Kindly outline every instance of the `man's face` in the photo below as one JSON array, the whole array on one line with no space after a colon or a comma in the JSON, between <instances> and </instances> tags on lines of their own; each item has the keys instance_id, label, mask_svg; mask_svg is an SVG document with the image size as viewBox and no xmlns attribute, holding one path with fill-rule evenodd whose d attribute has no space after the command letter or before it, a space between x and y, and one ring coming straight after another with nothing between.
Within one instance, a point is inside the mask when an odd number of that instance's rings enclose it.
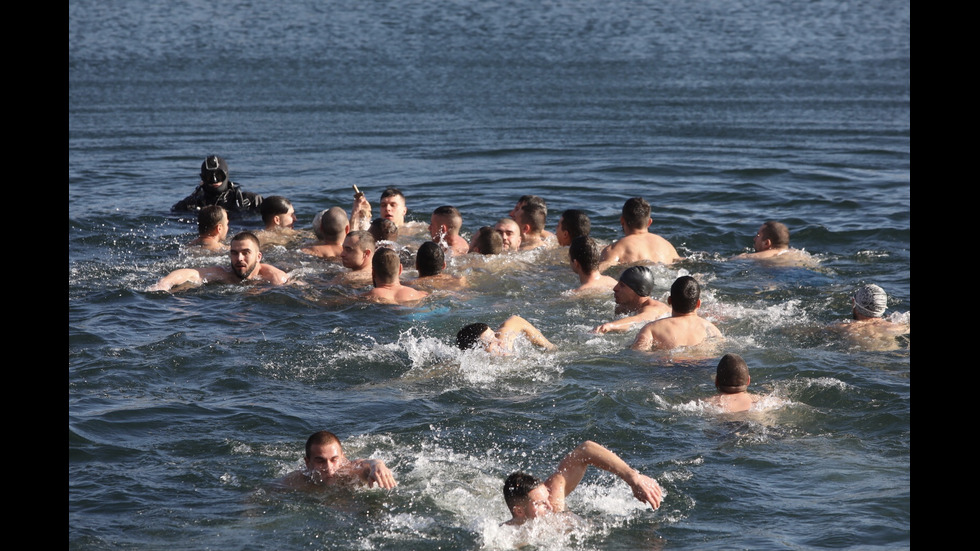
<instances>
[{"instance_id":1,"label":"man's face","mask_svg":"<svg viewBox=\"0 0 980 551\"><path fill-rule=\"evenodd\" d=\"M495 231L501 235L503 243L503 250L518 250L521 245L521 238L518 226L515 222L500 222L495 227Z\"/></svg>"},{"instance_id":2,"label":"man's face","mask_svg":"<svg viewBox=\"0 0 980 551\"><path fill-rule=\"evenodd\" d=\"M278 226L288 228L292 228L296 220L294 208L290 205L288 211L284 214L278 215L279 219L279 223Z\"/></svg>"},{"instance_id":3,"label":"man's face","mask_svg":"<svg viewBox=\"0 0 980 551\"><path fill-rule=\"evenodd\" d=\"M243 239L241 240L232 241L230 248L230 255L232 270L240 279L246 279L251 276L261 259L262 255L257 246L251 239Z\"/></svg>"},{"instance_id":4,"label":"man's face","mask_svg":"<svg viewBox=\"0 0 980 551\"><path fill-rule=\"evenodd\" d=\"M538 486L527 495L527 500L521 507L523 511L523 518L528 519L532 519L544 516L553 512L553 508L550 501L550 492L544 484Z\"/></svg>"},{"instance_id":5,"label":"man's face","mask_svg":"<svg viewBox=\"0 0 980 551\"><path fill-rule=\"evenodd\" d=\"M560 217L556 229L555 234L558 242L560 246L569 246L572 240L571 237L570 232L566 231L563 226L563 217Z\"/></svg>"},{"instance_id":6,"label":"man's face","mask_svg":"<svg viewBox=\"0 0 980 551\"><path fill-rule=\"evenodd\" d=\"M358 270L362 268L364 264L364 252L359 243L359 239L355 237L347 236L343 242L341 255L342 264L347 268L354 270Z\"/></svg>"},{"instance_id":7,"label":"man's face","mask_svg":"<svg viewBox=\"0 0 980 551\"><path fill-rule=\"evenodd\" d=\"M346 466L348 462L339 443L332 442L327 444L318 446L312 446L309 454L305 459L306 466L309 471L318 473L321 480L328 480L336 476L341 469Z\"/></svg>"},{"instance_id":8,"label":"man's face","mask_svg":"<svg viewBox=\"0 0 980 551\"><path fill-rule=\"evenodd\" d=\"M515 206L510 212L508 216L512 219L517 220L517 216L521 211L525 203L518 201Z\"/></svg>"},{"instance_id":9,"label":"man's face","mask_svg":"<svg viewBox=\"0 0 980 551\"><path fill-rule=\"evenodd\" d=\"M404 225L404 218L407 213L407 209L404 198L399 195L393 195L381 199L380 205L381 213L381 217L390 220L400 227Z\"/></svg>"},{"instance_id":10,"label":"man's face","mask_svg":"<svg viewBox=\"0 0 980 551\"><path fill-rule=\"evenodd\" d=\"M616 304L615 312L618 314L629 312L635 309L634 307L640 298L638 294L627 285L619 281L613 288L614 297Z\"/></svg>"},{"instance_id":11,"label":"man's face","mask_svg":"<svg viewBox=\"0 0 980 551\"><path fill-rule=\"evenodd\" d=\"M445 235L444 222L440 216L432 215L430 221L429 229L431 238L436 242L439 242Z\"/></svg>"},{"instance_id":12,"label":"man's face","mask_svg":"<svg viewBox=\"0 0 980 551\"><path fill-rule=\"evenodd\" d=\"M754 238L753 244L756 252L759 252L770 249L770 244L768 239L764 235L764 226L760 226L758 231Z\"/></svg>"}]
</instances>

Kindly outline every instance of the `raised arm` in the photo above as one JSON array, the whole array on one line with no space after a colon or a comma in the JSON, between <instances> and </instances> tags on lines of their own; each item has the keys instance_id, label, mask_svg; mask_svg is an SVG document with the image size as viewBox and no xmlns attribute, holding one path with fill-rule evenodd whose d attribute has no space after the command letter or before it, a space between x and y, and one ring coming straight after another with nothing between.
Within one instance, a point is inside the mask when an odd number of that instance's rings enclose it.
<instances>
[{"instance_id":1,"label":"raised arm","mask_svg":"<svg viewBox=\"0 0 980 551\"><path fill-rule=\"evenodd\" d=\"M366 231L370 228L372 214L371 207L364 194L359 192L355 194L350 219L350 227L351 231Z\"/></svg>"},{"instance_id":2,"label":"raised arm","mask_svg":"<svg viewBox=\"0 0 980 551\"><path fill-rule=\"evenodd\" d=\"M561 461L556 472L544 482L550 493L553 508L557 511L565 511L565 497L575 489L583 477L589 465L611 472L623 480L631 487L633 494L639 501L648 503L655 509L659 507L663 493L656 481L634 470L613 452L592 441L586 441L571 452Z\"/></svg>"},{"instance_id":3,"label":"raised arm","mask_svg":"<svg viewBox=\"0 0 980 551\"><path fill-rule=\"evenodd\" d=\"M519 334L525 335L532 344L550 350L555 350L556 346L549 341L540 331L529 322L523 318L515 315L507 319L501 326L498 332L502 338L507 340L508 344Z\"/></svg>"},{"instance_id":4,"label":"raised arm","mask_svg":"<svg viewBox=\"0 0 980 551\"><path fill-rule=\"evenodd\" d=\"M379 488L391 489L398 485L392 473L381 459L363 459L354 461L354 468L359 479L369 487L371 487L376 484Z\"/></svg>"}]
</instances>

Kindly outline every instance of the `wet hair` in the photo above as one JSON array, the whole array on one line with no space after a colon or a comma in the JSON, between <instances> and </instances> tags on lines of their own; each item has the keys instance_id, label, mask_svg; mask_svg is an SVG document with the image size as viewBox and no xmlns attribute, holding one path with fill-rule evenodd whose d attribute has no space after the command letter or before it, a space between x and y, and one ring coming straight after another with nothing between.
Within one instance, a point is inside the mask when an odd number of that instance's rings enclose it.
<instances>
[{"instance_id":1,"label":"wet hair","mask_svg":"<svg viewBox=\"0 0 980 551\"><path fill-rule=\"evenodd\" d=\"M204 236L212 232L227 216L224 208L217 205L209 205L201 209L198 214L198 232L200 236Z\"/></svg>"},{"instance_id":2,"label":"wet hair","mask_svg":"<svg viewBox=\"0 0 980 551\"><path fill-rule=\"evenodd\" d=\"M398 227L393 221L383 218L378 218L373 220L368 230L377 241L395 241L398 237Z\"/></svg>"},{"instance_id":3,"label":"wet hair","mask_svg":"<svg viewBox=\"0 0 980 551\"><path fill-rule=\"evenodd\" d=\"M650 219L651 207L642 197L635 197L625 201L622 211L622 215L625 225L631 229L639 229L646 228Z\"/></svg>"},{"instance_id":4,"label":"wet hair","mask_svg":"<svg viewBox=\"0 0 980 551\"><path fill-rule=\"evenodd\" d=\"M374 238L369 231L357 230L347 234L347 236L356 239L357 247L363 250L365 249L369 249L373 251L376 249L376 243Z\"/></svg>"},{"instance_id":5,"label":"wet hair","mask_svg":"<svg viewBox=\"0 0 980 551\"><path fill-rule=\"evenodd\" d=\"M503 492L505 501L509 510L524 503L528 498L529 493L542 484L540 480L532 475L521 472L513 472L506 480L503 486Z\"/></svg>"},{"instance_id":6,"label":"wet hair","mask_svg":"<svg viewBox=\"0 0 980 551\"><path fill-rule=\"evenodd\" d=\"M721 359L717 367L715 382L719 391L726 394L732 394L746 391L749 384L749 371L746 363L743 358L736 354L725 354Z\"/></svg>"},{"instance_id":7,"label":"wet hair","mask_svg":"<svg viewBox=\"0 0 980 551\"><path fill-rule=\"evenodd\" d=\"M700 299L700 285L692 276L683 276L676 279L671 287L670 294L671 305L673 313L685 314L694 312Z\"/></svg>"},{"instance_id":8,"label":"wet hair","mask_svg":"<svg viewBox=\"0 0 980 551\"><path fill-rule=\"evenodd\" d=\"M770 240L772 248L785 248L789 246L790 237L790 233L786 225L776 221L766 221L761 228L762 238Z\"/></svg>"},{"instance_id":9,"label":"wet hair","mask_svg":"<svg viewBox=\"0 0 980 551\"><path fill-rule=\"evenodd\" d=\"M474 347L479 344L481 335L489 329L489 325L482 323L473 323L462 328L456 335L457 346L462 350L467 350Z\"/></svg>"},{"instance_id":10,"label":"wet hair","mask_svg":"<svg viewBox=\"0 0 980 551\"><path fill-rule=\"evenodd\" d=\"M416 268L419 273L419 277L424 277L437 275L445 268L445 254L442 248L437 244L431 241L427 241L420 246L416 255Z\"/></svg>"},{"instance_id":11,"label":"wet hair","mask_svg":"<svg viewBox=\"0 0 980 551\"><path fill-rule=\"evenodd\" d=\"M292 206L289 200L282 196L272 196L264 198L260 207L262 219L265 224L271 223L274 217L278 215L286 214Z\"/></svg>"},{"instance_id":12,"label":"wet hair","mask_svg":"<svg viewBox=\"0 0 980 551\"><path fill-rule=\"evenodd\" d=\"M397 252L387 247L377 249L372 258L372 277L375 284L388 284L397 281L400 264L400 258Z\"/></svg>"},{"instance_id":13,"label":"wet hair","mask_svg":"<svg viewBox=\"0 0 980 551\"><path fill-rule=\"evenodd\" d=\"M462 218L460 212L455 207L446 205L447 206L441 206L434 210L432 214L442 218L450 233L459 231L462 224Z\"/></svg>"},{"instance_id":14,"label":"wet hair","mask_svg":"<svg viewBox=\"0 0 980 551\"><path fill-rule=\"evenodd\" d=\"M586 236L574 237L569 248L569 259L578 261L583 271L587 274L593 273L596 269L600 261L601 255L601 248L598 242L593 238Z\"/></svg>"},{"instance_id":15,"label":"wet hair","mask_svg":"<svg viewBox=\"0 0 980 551\"><path fill-rule=\"evenodd\" d=\"M589 236L591 228L591 223L589 218L583 211L576 209L568 209L563 212L561 216L560 223L563 230L569 233L571 238L574 239L580 236Z\"/></svg>"},{"instance_id":16,"label":"wet hair","mask_svg":"<svg viewBox=\"0 0 980 551\"><path fill-rule=\"evenodd\" d=\"M259 238L255 234L248 230L237 233L232 239L231 242L238 241L244 241L246 240L251 241L255 244L257 248L261 246Z\"/></svg>"},{"instance_id":17,"label":"wet hair","mask_svg":"<svg viewBox=\"0 0 980 551\"><path fill-rule=\"evenodd\" d=\"M541 197L534 195L524 195L519 198L518 203L523 203L524 205L533 204L539 205L547 209L546 201Z\"/></svg>"},{"instance_id":18,"label":"wet hair","mask_svg":"<svg viewBox=\"0 0 980 551\"><path fill-rule=\"evenodd\" d=\"M479 252L484 255L493 255L500 254L503 248L503 237L491 227L484 226L479 229L476 237L475 244Z\"/></svg>"},{"instance_id":19,"label":"wet hair","mask_svg":"<svg viewBox=\"0 0 980 551\"><path fill-rule=\"evenodd\" d=\"M518 223L522 226L526 224L531 226L532 231L537 232L544 230L546 225L547 209L543 204L533 203L526 203L518 213Z\"/></svg>"},{"instance_id":20,"label":"wet hair","mask_svg":"<svg viewBox=\"0 0 980 551\"><path fill-rule=\"evenodd\" d=\"M339 438L331 432L323 430L325 431L320 431L313 434L307 439L305 446L305 453L307 458L309 458L311 451L314 446L319 446L328 445L332 443L340 444Z\"/></svg>"},{"instance_id":21,"label":"wet hair","mask_svg":"<svg viewBox=\"0 0 980 551\"><path fill-rule=\"evenodd\" d=\"M335 241L344 236L345 228L349 225L349 220L346 213L342 207L333 207L323 212L321 219L321 231L324 240Z\"/></svg>"},{"instance_id":22,"label":"wet hair","mask_svg":"<svg viewBox=\"0 0 980 551\"><path fill-rule=\"evenodd\" d=\"M380 199L382 200L387 198L396 196L401 197L404 202L405 197L403 193L399 189L392 187L387 187L381 194Z\"/></svg>"}]
</instances>

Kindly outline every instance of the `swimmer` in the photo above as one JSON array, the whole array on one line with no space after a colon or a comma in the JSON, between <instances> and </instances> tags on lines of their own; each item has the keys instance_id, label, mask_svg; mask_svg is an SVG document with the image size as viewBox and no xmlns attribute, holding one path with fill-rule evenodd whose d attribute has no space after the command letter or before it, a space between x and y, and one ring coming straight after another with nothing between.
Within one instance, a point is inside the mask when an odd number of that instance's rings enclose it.
<instances>
[{"instance_id":1,"label":"swimmer","mask_svg":"<svg viewBox=\"0 0 980 551\"><path fill-rule=\"evenodd\" d=\"M539 196L531 195L525 195L520 197L515 206L510 212L508 216L515 221L517 220L520 212L525 205L532 204L539 205L544 208L545 218L547 214L547 206L545 200ZM553 238L554 234L546 230L542 230L541 237L543 239Z\"/></svg>"},{"instance_id":2,"label":"swimmer","mask_svg":"<svg viewBox=\"0 0 980 551\"><path fill-rule=\"evenodd\" d=\"M209 283L242 284L246 283L267 282L276 285L282 285L288 282L289 277L286 273L271 265L261 263L262 254L259 248L259 240L252 232L244 231L235 235L231 241L230 250L231 268L218 266L200 269L179 269L170 273L149 289L151 291L169 291L174 287L186 284L200 285Z\"/></svg>"},{"instance_id":3,"label":"swimmer","mask_svg":"<svg viewBox=\"0 0 980 551\"><path fill-rule=\"evenodd\" d=\"M381 459L365 459L349 460L345 455L338 437L329 431L320 431L310 436L306 443L305 452L305 469L291 472L278 481L279 485L298 490L311 490L327 486L346 485L363 485L370 487L376 485L380 488L391 489L398 485L392 473Z\"/></svg>"},{"instance_id":4,"label":"swimmer","mask_svg":"<svg viewBox=\"0 0 980 551\"><path fill-rule=\"evenodd\" d=\"M692 276L681 276L672 285L668 303L671 307L671 317L658 320L645 325L640 331L631 347L634 350L672 349L684 346L693 346L713 338L722 338L721 332L710 322L698 316L697 311L700 307L700 285Z\"/></svg>"},{"instance_id":5,"label":"swimmer","mask_svg":"<svg viewBox=\"0 0 980 551\"><path fill-rule=\"evenodd\" d=\"M400 279L402 268L398 253L388 248L379 248L372 256L372 277L374 288L360 296L376 302L391 304L406 304L415 303L429 296L427 292L417 290L401 284Z\"/></svg>"},{"instance_id":6,"label":"swimmer","mask_svg":"<svg viewBox=\"0 0 980 551\"><path fill-rule=\"evenodd\" d=\"M397 241L399 232L398 227L394 222L389 219L383 218L378 218L373 220L368 230L372 235L376 242L385 242L394 243Z\"/></svg>"},{"instance_id":7,"label":"swimmer","mask_svg":"<svg viewBox=\"0 0 980 551\"><path fill-rule=\"evenodd\" d=\"M531 250L546 245L546 239L545 230L547 213L547 209L543 203L529 202L522 206L516 213L515 219L521 232L521 250Z\"/></svg>"},{"instance_id":8,"label":"swimmer","mask_svg":"<svg viewBox=\"0 0 980 551\"><path fill-rule=\"evenodd\" d=\"M839 323L832 327L844 335L854 345L867 349L881 351L896 350L900 347L897 338L910 333L910 325L890 321L883 318L887 305L887 294L880 286L869 284L858 288L852 296L852 320Z\"/></svg>"},{"instance_id":9,"label":"swimmer","mask_svg":"<svg viewBox=\"0 0 980 551\"><path fill-rule=\"evenodd\" d=\"M582 293L592 291L609 291L617 286L617 279L601 274L597 268L599 262L601 251L599 244L592 237L578 236L571 241L569 247L569 260L571 268L579 278L580 286L571 292L576 293ZM561 229L557 235L561 235Z\"/></svg>"},{"instance_id":10,"label":"swimmer","mask_svg":"<svg viewBox=\"0 0 980 551\"><path fill-rule=\"evenodd\" d=\"M503 247L504 251L516 251L521 249L521 238L520 229L517 223L512 218L504 218L497 222L493 229L501 235Z\"/></svg>"},{"instance_id":11,"label":"swimmer","mask_svg":"<svg viewBox=\"0 0 980 551\"><path fill-rule=\"evenodd\" d=\"M433 211L429 227L430 235L433 241L443 246L446 250L458 255L466 255L469 250L469 243L459 235L462 224L462 218L458 210L454 207L448 205L439 207Z\"/></svg>"},{"instance_id":12,"label":"swimmer","mask_svg":"<svg viewBox=\"0 0 980 551\"><path fill-rule=\"evenodd\" d=\"M340 257L344 267L351 271L340 275L332 283L339 284L363 286L372 283L372 259L376 249L376 245L373 236L367 231L358 230L349 232L344 240Z\"/></svg>"},{"instance_id":13,"label":"swimmer","mask_svg":"<svg viewBox=\"0 0 980 551\"><path fill-rule=\"evenodd\" d=\"M628 330L637 324L658 319L668 314L671 310L668 305L650 297L654 290L654 277L653 270L646 266L635 266L627 269L622 273L618 282L613 288L614 298L616 303L615 314L634 314L627 317L600 325L592 331L596 333L623 332Z\"/></svg>"},{"instance_id":14,"label":"swimmer","mask_svg":"<svg viewBox=\"0 0 980 551\"><path fill-rule=\"evenodd\" d=\"M710 404L729 413L740 412L750 410L762 397L749 393L747 389L751 381L747 364L738 354L726 354L721 358L716 371L715 384L719 394L705 400Z\"/></svg>"},{"instance_id":15,"label":"swimmer","mask_svg":"<svg viewBox=\"0 0 980 551\"><path fill-rule=\"evenodd\" d=\"M223 244L229 229L227 212L222 207L215 205L209 205L201 209L198 213L198 228L199 236L188 244L188 247L194 247L213 252L223 252L228 250L228 246Z\"/></svg>"},{"instance_id":16,"label":"swimmer","mask_svg":"<svg viewBox=\"0 0 980 551\"><path fill-rule=\"evenodd\" d=\"M321 212L319 222L319 239L312 245L302 249L302 252L330 260L338 260L343 250L343 243L350 230L350 224L346 212L340 207L333 207Z\"/></svg>"},{"instance_id":17,"label":"swimmer","mask_svg":"<svg viewBox=\"0 0 980 551\"><path fill-rule=\"evenodd\" d=\"M663 491L655 480L634 470L613 452L592 441L586 441L564 457L553 474L543 482L531 475L520 472L511 473L503 485L504 498L512 517L506 525L521 525L530 520L551 514L567 512L566 497L573 492L582 479L588 467L592 466L610 472L623 480L631 487L634 497L641 502L650 504L654 509L659 508Z\"/></svg>"},{"instance_id":18,"label":"swimmer","mask_svg":"<svg viewBox=\"0 0 980 551\"><path fill-rule=\"evenodd\" d=\"M442 272L446 267L445 256L441 246L431 241L427 241L420 246L417 252L415 265L419 275L413 282L414 286L431 291L436 289L447 290L458 290L467 286L466 276L456 276Z\"/></svg>"},{"instance_id":19,"label":"swimmer","mask_svg":"<svg viewBox=\"0 0 980 551\"><path fill-rule=\"evenodd\" d=\"M265 245L285 245L298 233L293 228L296 220L295 211L290 201L282 196L272 196L265 198L260 208L262 218L265 225L264 229L255 233Z\"/></svg>"},{"instance_id":20,"label":"swimmer","mask_svg":"<svg viewBox=\"0 0 980 551\"><path fill-rule=\"evenodd\" d=\"M389 187L382 192L380 199L380 213L382 218L392 221L399 228L405 225L405 217L407 213L407 209L405 197L401 191L397 188Z\"/></svg>"},{"instance_id":21,"label":"swimmer","mask_svg":"<svg viewBox=\"0 0 980 551\"><path fill-rule=\"evenodd\" d=\"M668 264L678 261L680 257L673 246L665 238L647 231L652 222L650 205L639 196L626 201L623 207L620 222L624 233L624 237L603 249L600 271L604 271L611 266L618 264L629 264L644 261Z\"/></svg>"},{"instance_id":22,"label":"swimmer","mask_svg":"<svg viewBox=\"0 0 980 551\"><path fill-rule=\"evenodd\" d=\"M568 209L561 214L556 228L555 235L560 246L569 246L576 237L589 235L591 228L590 218L582 211L575 209Z\"/></svg>"},{"instance_id":23,"label":"swimmer","mask_svg":"<svg viewBox=\"0 0 980 551\"><path fill-rule=\"evenodd\" d=\"M812 259L806 252L796 249L790 248L790 232L786 225L775 221L767 221L759 229L753 240L753 245L755 252L739 254L734 258L745 258L762 261L767 264L788 266L814 264Z\"/></svg>"},{"instance_id":24,"label":"swimmer","mask_svg":"<svg viewBox=\"0 0 980 551\"><path fill-rule=\"evenodd\" d=\"M222 206L228 213L257 213L262 203L262 196L257 194L243 191L238 184L229 181L228 177L229 173L228 166L224 159L214 155L207 157L201 166L200 183L192 194L172 206L170 211L197 211L206 206L211 205Z\"/></svg>"},{"instance_id":25,"label":"swimmer","mask_svg":"<svg viewBox=\"0 0 980 551\"><path fill-rule=\"evenodd\" d=\"M469 252L484 255L496 255L501 253L503 249L503 240L500 234L492 228L488 226L482 226L471 240Z\"/></svg>"},{"instance_id":26,"label":"swimmer","mask_svg":"<svg viewBox=\"0 0 980 551\"><path fill-rule=\"evenodd\" d=\"M456 338L457 346L462 350L466 350L480 346L493 355L508 355L514 352L514 342L519 336L523 335L534 345L549 351L556 350L556 346L546 339L540 331L524 318L514 315L507 319L495 332L486 323L476 323L465 326L457 334Z\"/></svg>"}]
</instances>

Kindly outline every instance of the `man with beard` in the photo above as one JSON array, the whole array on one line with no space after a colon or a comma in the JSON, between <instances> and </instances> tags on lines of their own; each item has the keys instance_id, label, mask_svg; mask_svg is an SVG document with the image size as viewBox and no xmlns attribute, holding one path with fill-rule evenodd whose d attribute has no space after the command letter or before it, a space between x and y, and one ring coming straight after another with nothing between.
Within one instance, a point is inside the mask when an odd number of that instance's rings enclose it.
<instances>
[{"instance_id":1,"label":"man with beard","mask_svg":"<svg viewBox=\"0 0 980 551\"><path fill-rule=\"evenodd\" d=\"M251 232L243 231L232 238L230 249L231 268L220 266L198 269L179 269L170 273L148 290L153 291L168 291L177 286L188 284L197 286L208 283L243 284L263 281L276 285L282 285L288 282L289 278L285 272L268 264L261 264L262 255L258 238Z\"/></svg>"},{"instance_id":2,"label":"man with beard","mask_svg":"<svg viewBox=\"0 0 980 551\"><path fill-rule=\"evenodd\" d=\"M262 196L252 193L243 191L238 184L231 182L228 177L228 166L224 158L212 155L206 158L201 167L201 182L192 194L172 206L170 211L197 211L206 206L213 205L221 206L230 213L258 213L262 202Z\"/></svg>"}]
</instances>

